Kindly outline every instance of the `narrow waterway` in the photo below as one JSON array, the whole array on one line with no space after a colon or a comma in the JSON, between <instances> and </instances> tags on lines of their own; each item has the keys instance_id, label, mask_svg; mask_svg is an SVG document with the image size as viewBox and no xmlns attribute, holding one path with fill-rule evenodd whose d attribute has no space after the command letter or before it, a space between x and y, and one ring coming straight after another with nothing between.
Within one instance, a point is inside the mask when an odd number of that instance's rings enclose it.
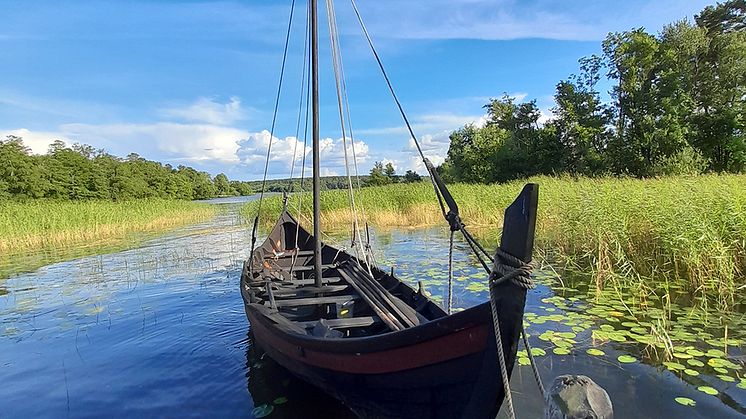
<instances>
[{"instance_id":1,"label":"narrow waterway","mask_svg":"<svg viewBox=\"0 0 746 419\"><path fill-rule=\"evenodd\" d=\"M248 256L249 229L238 216L239 202L219 203L226 209L211 222L185 228L142 244L134 249L48 265L34 272L0 280L0 413L0 417L205 417L335 418L353 417L344 407L295 378L253 347L239 291L241 262ZM555 375L570 373L587 374L609 391L618 417L656 418L663 417L742 417L746 411L746 384L743 369L744 320L742 314L723 315L677 305L664 307L632 305L627 295L599 294L582 286L560 285L552 274L538 271L540 286L529 294L526 323L541 374L548 384ZM445 291L448 233L443 229L376 231L374 245L380 265L394 265L397 274L413 285L420 281L435 298L442 298ZM487 291L483 276L462 242L456 245L455 303L462 308L486 301ZM540 417L542 404L529 367L517 364L512 382L518 417ZM664 339L652 333L666 317L670 352L660 347ZM518 361L525 365L525 352Z\"/></svg>"}]
</instances>

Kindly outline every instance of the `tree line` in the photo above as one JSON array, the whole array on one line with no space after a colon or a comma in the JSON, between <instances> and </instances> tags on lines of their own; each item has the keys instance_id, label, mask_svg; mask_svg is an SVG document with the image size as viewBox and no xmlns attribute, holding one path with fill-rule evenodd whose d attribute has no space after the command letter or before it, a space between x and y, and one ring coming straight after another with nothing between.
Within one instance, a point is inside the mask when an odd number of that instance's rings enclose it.
<instances>
[{"instance_id":1,"label":"tree line","mask_svg":"<svg viewBox=\"0 0 746 419\"><path fill-rule=\"evenodd\" d=\"M24 144L21 137L9 136L4 140L0 140L0 199L29 199L42 198L75 200L92 199L118 200L148 198L181 199L189 200L214 198L220 196L248 195L254 193L249 182L231 181L222 173L212 177L207 173L182 165L175 168L170 165L147 160L134 153L130 154L125 158L120 158L84 144L75 144L68 148L63 141L56 141L50 145L48 154L34 156Z\"/></svg>"},{"instance_id":2,"label":"tree line","mask_svg":"<svg viewBox=\"0 0 746 419\"><path fill-rule=\"evenodd\" d=\"M684 20L665 26L659 34L653 35L641 28L619 33L610 33L602 43L603 54L579 59L579 72L556 84L551 118L540 124L541 113L535 101L520 103L507 95L486 105L488 121L484 126L467 125L452 133L446 162L438 169L447 180L470 182L500 182L539 174L608 175L624 175L644 177L674 174L696 174L706 172L743 172L746 168L746 0L732 0L704 8L692 21ZM605 101L597 86L603 77L613 86Z\"/></svg>"}]
</instances>

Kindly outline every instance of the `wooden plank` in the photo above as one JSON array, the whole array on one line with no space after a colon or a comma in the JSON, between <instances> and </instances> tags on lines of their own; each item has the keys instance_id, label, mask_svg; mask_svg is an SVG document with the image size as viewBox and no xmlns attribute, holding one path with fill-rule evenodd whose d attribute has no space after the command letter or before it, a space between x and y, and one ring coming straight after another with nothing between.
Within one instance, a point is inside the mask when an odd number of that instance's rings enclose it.
<instances>
[{"instance_id":1,"label":"wooden plank","mask_svg":"<svg viewBox=\"0 0 746 419\"><path fill-rule=\"evenodd\" d=\"M297 333L302 334L306 334L305 328L299 325L298 322L294 322L285 318L282 314L278 313L274 313L267 316L276 323L282 325L291 330Z\"/></svg>"},{"instance_id":2,"label":"wooden plank","mask_svg":"<svg viewBox=\"0 0 746 419\"><path fill-rule=\"evenodd\" d=\"M287 286L298 285L311 285L315 283L315 279L292 279L294 280L276 281L270 281L274 284L282 286L287 285ZM336 283L341 281L343 278L336 276L334 277L324 277L322 281L323 284L331 284ZM248 283L249 286L254 287L264 287L265 281L254 281Z\"/></svg>"},{"instance_id":3,"label":"wooden plank","mask_svg":"<svg viewBox=\"0 0 746 419\"><path fill-rule=\"evenodd\" d=\"M266 260L272 260L277 259L290 258L295 256L300 257L304 257L313 256L313 252L312 250L310 251L300 251L296 253L291 251L285 252L279 255L268 255L263 258Z\"/></svg>"},{"instance_id":4,"label":"wooden plank","mask_svg":"<svg viewBox=\"0 0 746 419\"><path fill-rule=\"evenodd\" d=\"M343 303L361 298L357 295L346 295L344 296L313 297L308 298L304 298L281 300L276 300L276 307L286 307L303 306L324 304Z\"/></svg>"},{"instance_id":5,"label":"wooden plank","mask_svg":"<svg viewBox=\"0 0 746 419\"><path fill-rule=\"evenodd\" d=\"M358 317L334 319L323 319L329 328L344 328L365 327L381 322L380 318L376 316L372 317ZM318 321L305 321L303 322L295 322L301 326L301 327L308 328L314 327Z\"/></svg>"},{"instance_id":6,"label":"wooden plank","mask_svg":"<svg viewBox=\"0 0 746 419\"><path fill-rule=\"evenodd\" d=\"M342 269L341 268L338 272L362 297L368 305L386 324L392 331L398 331L404 328L403 326L376 298L373 294L354 278L349 273Z\"/></svg>"},{"instance_id":7,"label":"wooden plank","mask_svg":"<svg viewBox=\"0 0 746 419\"><path fill-rule=\"evenodd\" d=\"M304 265L302 266L294 266L294 267L286 269L279 269L285 272L290 272L291 268L292 269L293 272L300 272L311 271L315 270L313 265L308 266ZM339 265L335 264L324 264L326 265L322 265L322 269L336 268Z\"/></svg>"},{"instance_id":8,"label":"wooden plank","mask_svg":"<svg viewBox=\"0 0 746 419\"><path fill-rule=\"evenodd\" d=\"M290 289L288 288L284 289L282 288L273 292L274 296L278 298L287 298L295 296L299 296L316 294L340 292L349 289L349 286L345 285L326 285L321 287L309 286Z\"/></svg>"}]
</instances>

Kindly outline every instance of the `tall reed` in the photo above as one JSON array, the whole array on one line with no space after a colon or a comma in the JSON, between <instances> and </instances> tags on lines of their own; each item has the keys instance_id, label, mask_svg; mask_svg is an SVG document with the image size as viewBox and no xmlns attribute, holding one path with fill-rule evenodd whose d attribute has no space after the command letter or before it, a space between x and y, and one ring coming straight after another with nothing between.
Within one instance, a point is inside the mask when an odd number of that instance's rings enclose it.
<instances>
[{"instance_id":1,"label":"tall reed","mask_svg":"<svg viewBox=\"0 0 746 419\"><path fill-rule=\"evenodd\" d=\"M690 292L713 296L722 301L732 302L735 295L746 287L746 175L713 175L692 177L671 177L643 180L628 178L604 178L538 177L527 180L540 184L540 199L537 232L537 246L540 253L553 262L588 273L598 287L602 288L611 280L624 282L628 285L657 287L661 284L670 282ZM383 227L410 227L436 225L444 222L429 182L414 184L400 184L362 189L356 198L371 224ZM476 230L482 227L500 229L504 209L516 197L526 180L497 185L456 184L448 186L459 205L461 216L466 224ZM350 215L346 191L331 191L321 194L322 222L326 228L348 228ZM268 225L281 210L281 197L271 197L265 201L262 219ZM311 210L311 198L303 196L303 221L308 222ZM246 217L254 218L257 203L249 203L241 211ZM294 213L300 196L296 195L289 200Z\"/></svg>"},{"instance_id":2,"label":"tall reed","mask_svg":"<svg viewBox=\"0 0 746 419\"><path fill-rule=\"evenodd\" d=\"M0 202L0 254L5 258L15 254L38 251L47 248L65 248L79 246L90 246L99 243L110 243L125 239L133 234L161 231L208 219L215 214L215 207L210 205L183 201L150 199L119 202L103 201L60 201L38 200L26 202Z\"/></svg>"}]
</instances>

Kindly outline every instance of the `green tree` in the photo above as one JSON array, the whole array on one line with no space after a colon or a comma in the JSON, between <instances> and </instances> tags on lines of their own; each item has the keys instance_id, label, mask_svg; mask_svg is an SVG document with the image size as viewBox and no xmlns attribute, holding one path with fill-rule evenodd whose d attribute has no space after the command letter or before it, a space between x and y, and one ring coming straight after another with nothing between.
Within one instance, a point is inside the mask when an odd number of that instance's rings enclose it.
<instances>
[{"instance_id":1,"label":"green tree","mask_svg":"<svg viewBox=\"0 0 746 419\"><path fill-rule=\"evenodd\" d=\"M221 173L216 175L213 181L216 188L218 196L233 196L237 195L237 191L232 187L226 175Z\"/></svg>"},{"instance_id":2,"label":"green tree","mask_svg":"<svg viewBox=\"0 0 746 419\"><path fill-rule=\"evenodd\" d=\"M36 164L35 157L30 155L30 150L23 143L22 138L15 136L7 136L5 140L0 140L0 184L0 197L38 198L44 196L48 185L42 174L40 167Z\"/></svg>"},{"instance_id":3,"label":"green tree","mask_svg":"<svg viewBox=\"0 0 746 419\"><path fill-rule=\"evenodd\" d=\"M395 169L392 164L393 163L389 162L385 165L384 170L384 175L388 177L391 181L391 182L395 182L397 181Z\"/></svg>"},{"instance_id":4,"label":"green tree","mask_svg":"<svg viewBox=\"0 0 746 419\"><path fill-rule=\"evenodd\" d=\"M372 186L377 186L386 185L391 183L391 178L386 175L384 166L380 161L376 161L373 167L370 172L369 179L368 177L367 185Z\"/></svg>"},{"instance_id":5,"label":"green tree","mask_svg":"<svg viewBox=\"0 0 746 419\"><path fill-rule=\"evenodd\" d=\"M407 170L403 178L405 183L411 183L420 182L422 179L422 177L414 171L411 170Z\"/></svg>"},{"instance_id":6,"label":"green tree","mask_svg":"<svg viewBox=\"0 0 746 419\"><path fill-rule=\"evenodd\" d=\"M581 73L557 84L555 98L556 105L552 110L555 118L550 122L552 134L557 136L557 146L552 147L552 142L544 138L535 145L543 147L549 146L549 150L534 154L544 163L543 172L547 169L589 175L603 172L604 167L603 154L608 144L611 134L609 127L613 115L611 109L602 103L596 85L600 78L601 58L596 56L580 59ZM550 155L545 155L546 151L550 151ZM554 164L546 164L552 160Z\"/></svg>"}]
</instances>

